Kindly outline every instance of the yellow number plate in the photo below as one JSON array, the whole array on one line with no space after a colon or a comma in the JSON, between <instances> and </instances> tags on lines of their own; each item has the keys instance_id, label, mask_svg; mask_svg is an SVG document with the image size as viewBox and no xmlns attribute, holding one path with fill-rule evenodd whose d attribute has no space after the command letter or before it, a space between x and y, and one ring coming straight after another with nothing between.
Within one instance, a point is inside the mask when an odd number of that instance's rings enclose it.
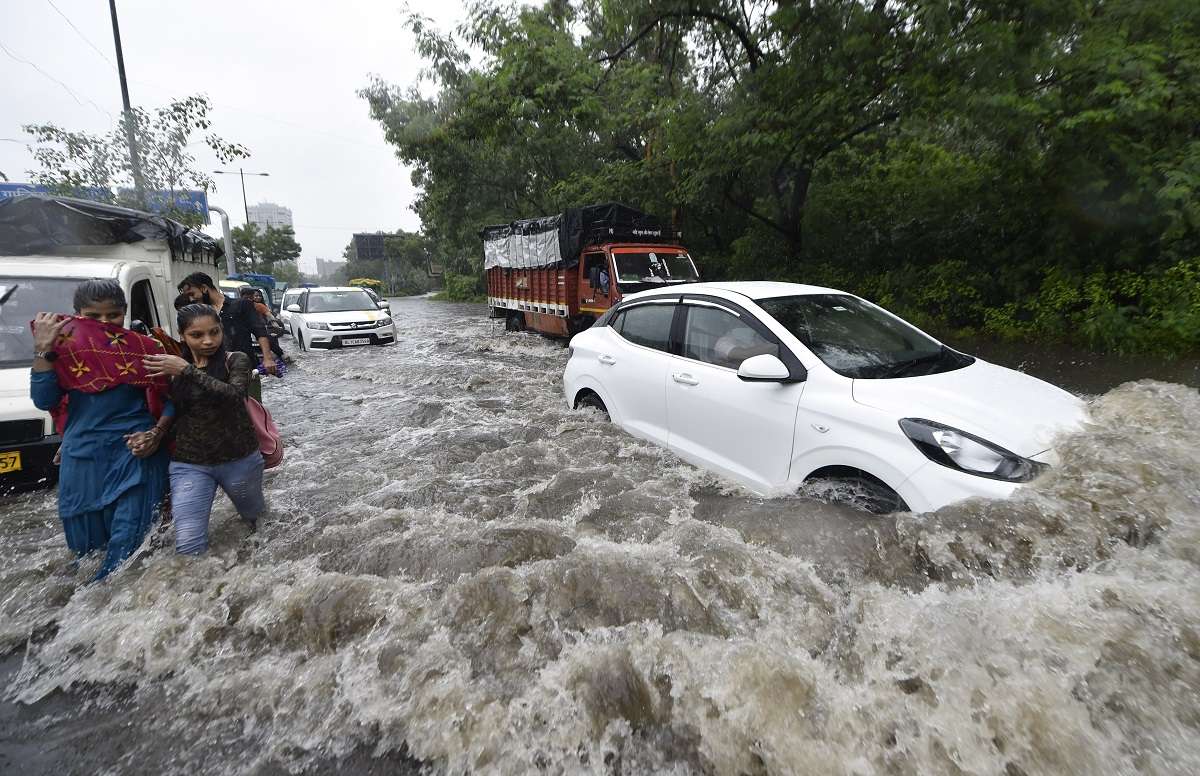
<instances>
[{"instance_id":1,"label":"yellow number plate","mask_svg":"<svg viewBox=\"0 0 1200 776\"><path fill-rule=\"evenodd\" d=\"M0 474L4 474L22 470L20 451L0 452Z\"/></svg>"}]
</instances>

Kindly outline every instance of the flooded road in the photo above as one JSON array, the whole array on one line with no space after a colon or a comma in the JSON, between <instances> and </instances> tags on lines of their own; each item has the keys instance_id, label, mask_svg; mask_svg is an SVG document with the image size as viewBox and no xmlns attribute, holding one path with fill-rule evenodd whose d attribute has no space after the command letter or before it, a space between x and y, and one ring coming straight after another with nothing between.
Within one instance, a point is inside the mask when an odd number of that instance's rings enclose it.
<instances>
[{"instance_id":1,"label":"flooded road","mask_svg":"<svg viewBox=\"0 0 1200 776\"><path fill-rule=\"evenodd\" d=\"M566 349L530 334L505 334L474 307L403 299L393 304L401 340L392 348L301 355L287 379L269 383L265 397L289 444L285 463L266 475L271 514L250 537L220 500L208 557L179 558L152 545L106 584L82 587L92 567L70 572L51 493L9 498L0 507L0 653L10 653L6 708L0 718L0 771L35 773L412 773L414 758L441 771L487 773L907 774L1198 773L1200 763L1200 396L1193 387L1149 380L1113 388L1092 400L1093 426L1061 444L1063 464L1009 502L964 502L931 515L877 518L811 497L759 500L615 429L593 413L567 411L559 391Z\"/></svg>"}]
</instances>

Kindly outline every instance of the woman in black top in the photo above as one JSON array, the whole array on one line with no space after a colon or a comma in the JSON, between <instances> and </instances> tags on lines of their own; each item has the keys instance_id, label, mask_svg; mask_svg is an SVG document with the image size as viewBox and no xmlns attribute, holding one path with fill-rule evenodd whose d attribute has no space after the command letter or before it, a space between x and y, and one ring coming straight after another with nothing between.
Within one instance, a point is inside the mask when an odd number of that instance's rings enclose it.
<instances>
[{"instance_id":1,"label":"woman in black top","mask_svg":"<svg viewBox=\"0 0 1200 776\"><path fill-rule=\"evenodd\" d=\"M247 386L252 378L250 358L241 352L227 352L220 317L214 307L195 303L179 309L178 322L184 343L184 357L157 354L144 359L148 374L172 377L171 394L177 416L172 430L176 445L170 466L173 517L176 528L176 551L185 554L202 554L208 548L208 524L217 487L225 491L244 520L254 529L265 508L262 486L263 461L257 436L246 408Z\"/></svg>"}]
</instances>

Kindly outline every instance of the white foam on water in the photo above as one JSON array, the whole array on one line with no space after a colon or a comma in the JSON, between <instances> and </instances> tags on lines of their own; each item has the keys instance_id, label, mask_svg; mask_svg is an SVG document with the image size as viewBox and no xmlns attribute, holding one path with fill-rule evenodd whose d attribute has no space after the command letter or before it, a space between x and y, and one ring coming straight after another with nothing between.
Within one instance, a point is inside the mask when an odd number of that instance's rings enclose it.
<instances>
[{"instance_id":1,"label":"white foam on water","mask_svg":"<svg viewBox=\"0 0 1200 776\"><path fill-rule=\"evenodd\" d=\"M84 587L66 565L50 498L11 500L0 536L0 643L12 649L35 635L10 695L31 702L62 688L91 699L119 689L150 711L143 725L183 742L161 771L249 773L268 763L296 769L358 750L410 753L449 772L879 774L1200 773L1200 488L1200 394L1182 386L1148 382L1125 385L1093 401L1093 427L1062 443L1063 465L1007 502L966 502L923 517L852 518L809 498L759 500L563 403L559 382L566 351L533 335L493 335L488 327L430 301L405 301L400 344L389 349L306 354L284 382L268 384L267 401L284 429L288 460L267 478L273 515L249 538L224 504L217 510L211 554L198 560L149 551L106 584ZM756 519L775 528L747 536Z\"/></svg>"}]
</instances>

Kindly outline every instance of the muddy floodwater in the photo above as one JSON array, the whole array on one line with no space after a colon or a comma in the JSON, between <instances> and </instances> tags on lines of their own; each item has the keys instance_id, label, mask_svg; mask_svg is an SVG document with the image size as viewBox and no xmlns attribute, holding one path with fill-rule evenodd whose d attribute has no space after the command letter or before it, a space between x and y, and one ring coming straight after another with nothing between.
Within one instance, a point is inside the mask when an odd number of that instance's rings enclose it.
<instances>
[{"instance_id":1,"label":"muddy floodwater","mask_svg":"<svg viewBox=\"0 0 1200 776\"><path fill-rule=\"evenodd\" d=\"M1100 386L1092 376L1068 386L1090 393L1092 426L1061 442L1062 465L1007 502L967 502L924 516L875 517L825 502L819 489L776 501L757 499L613 428L594 413L567 411L559 390L566 349L531 334L506 334L483 316L483 308L404 299L393 304L401 340L392 348L304 354L286 379L268 384L266 398L289 444L285 463L266 477L271 514L251 537L219 500L208 557L174 557L169 530L104 585L84 586L94 567L70 570L51 492L8 498L0 506L0 654L7 654L0 726L0 771L23 774L123 773L222 774L467 772L513 774L1200 774L1200 397L1187 375Z\"/></svg>"}]
</instances>

